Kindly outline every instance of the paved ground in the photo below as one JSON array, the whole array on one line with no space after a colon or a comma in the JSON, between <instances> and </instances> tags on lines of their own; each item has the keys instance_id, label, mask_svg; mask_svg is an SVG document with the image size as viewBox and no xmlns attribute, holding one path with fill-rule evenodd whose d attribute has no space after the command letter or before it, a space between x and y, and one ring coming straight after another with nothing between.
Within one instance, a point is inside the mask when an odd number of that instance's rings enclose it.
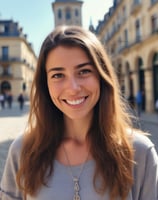
<instances>
[{"instance_id":1,"label":"paved ground","mask_svg":"<svg viewBox=\"0 0 158 200\"><path fill-rule=\"evenodd\" d=\"M134 123L136 127L145 131L149 133L150 134L149 137L155 145L155 147L158 153L158 114L156 113L143 113L145 112L141 113L141 114L140 118L137 118Z\"/></svg>"},{"instance_id":2,"label":"paved ground","mask_svg":"<svg viewBox=\"0 0 158 200\"><path fill-rule=\"evenodd\" d=\"M14 138L21 134L24 130L28 118L29 104L25 102L25 106L23 110L21 111L17 103L14 103L12 109L6 108L4 110L0 110L0 180L2 175L5 162L8 150L9 147ZM154 143L156 147L156 148L158 152L158 115L157 115L153 113L142 113L141 118L135 122L136 126L151 133L151 139Z\"/></svg>"},{"instance_id":3,"label":"paved ground","mask_svg":"<svg viewBox=\"0 0 158 200\"><path fill-rule=\"evenodd\" d=\"M28 103L25 103L24 109L22 110L19 109L18 104L15 103L12 108L13 109L5 108L4 110L0 110L0 180L2 175L2 174L6 158L8 150L9 147L14 138L21 134L23 131L25 127L28 117L27 112L28 114L29 107Z\"/></svg>"}]
</instances>

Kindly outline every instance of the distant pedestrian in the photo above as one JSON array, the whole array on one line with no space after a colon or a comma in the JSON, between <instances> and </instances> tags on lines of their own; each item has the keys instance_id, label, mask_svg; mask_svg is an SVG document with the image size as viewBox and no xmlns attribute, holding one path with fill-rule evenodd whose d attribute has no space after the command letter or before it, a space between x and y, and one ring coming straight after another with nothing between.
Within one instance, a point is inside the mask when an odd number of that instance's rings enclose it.
<instances>
[{"instance_id":1,"label":"distant pedestrian","mask_svg":"<svg viewBox=\"0 0 158 200\"><path fill-rule=\"evenodd\" d=\"M7 98L6 99L8 104L8 108L12 108L12 104L13 98L12 94L8 94Z\"/></svg>"},{"instance_id":2,"label":"distant pedestrian","mask_svg":"<svg viewBox=\"0 0 158 200\"><path fill-rule=\"evenodd\" d=\"M138 117L140 117L142 109L142 92L140 90L137 92L136 99L137 111Z\"/></svg>"},{"instance_id":3,"label":"distant pedestrian","mask_svg":"<svg viewBox=\"0 0 158 200\"><path fill-rule=\"evenodd\" d=\"M155 109L158 115L158 98L155 103Z\"/></svg>"},{"instance_id":4,"label":"distant pedestrian","mask_svg":"<svg viewBox=\"0 0 158 200\"><path fill-rule=\"evenodd\" d=\"M18 96L18 99L20 110L23 110L24 104L24 97L22 93Z\"/></svg>"},{"instance_id":5,"label":"distant pedestrian","mask_svg":"<svg viewBox=\"0 0 158 200\"><path fill-rule=\"evenodd\" d=\"M1 108L4 109L5 107L5 97L3 93L1 93L0 96L0 100Z\"/></svg>"}]
</instances>

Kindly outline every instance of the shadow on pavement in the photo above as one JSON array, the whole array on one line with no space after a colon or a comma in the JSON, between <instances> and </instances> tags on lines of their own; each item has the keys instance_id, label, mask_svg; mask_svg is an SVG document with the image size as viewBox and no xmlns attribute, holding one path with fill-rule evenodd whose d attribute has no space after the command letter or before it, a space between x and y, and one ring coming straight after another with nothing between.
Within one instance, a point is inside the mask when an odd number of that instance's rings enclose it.
<instances>
[{"instance_id":1,"label":"shadow on pavement","mask_svg":"<svg viewBox=\"0 0 158 200\"><path fill-rule=\"evenodd\" d=\"M9 139L11 140L5 140L7 141L0 142L0 180L1 180L5 164L9 148L13 140Z\"/></svg>"}]
</instances>

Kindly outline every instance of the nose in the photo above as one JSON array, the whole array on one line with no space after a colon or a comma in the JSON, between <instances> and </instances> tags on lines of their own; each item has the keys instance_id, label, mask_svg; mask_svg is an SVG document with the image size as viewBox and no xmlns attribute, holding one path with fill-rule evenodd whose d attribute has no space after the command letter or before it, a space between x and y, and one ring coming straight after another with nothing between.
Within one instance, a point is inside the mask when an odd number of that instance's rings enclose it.
<instances>
[{"instance_id":1,"label":"nose","mask_svg":"<svg viewBox=\"0 0 158 200\"><path fill-rule=\"evenodd\" d=\"M66 85L67 90L72 93L76 93L76 92L80 91L81 87L80 82L77 78L73 77L69 78L68 79Z\"/></svg>"}]
</instances>

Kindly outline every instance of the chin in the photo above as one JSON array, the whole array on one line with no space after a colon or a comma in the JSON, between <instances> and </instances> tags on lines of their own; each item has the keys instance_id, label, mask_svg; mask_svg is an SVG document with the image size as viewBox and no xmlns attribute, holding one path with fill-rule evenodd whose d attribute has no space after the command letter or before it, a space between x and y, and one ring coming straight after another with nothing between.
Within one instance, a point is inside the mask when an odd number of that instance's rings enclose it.
<instances>
[{"instance_id":1,"label":"chin","mask_svg":"<svg viewBox=\"0 0 158 200\"><path fill-rule=\"evenodd\" d=\"M78 112L74 113L72 115L72 113L68 115L65 115L65 117L70 119L73 120L86 120L86 122L89 118L90 120L92 116L92 112L90 115L90 113L86 114L88 113L76 113Z\"/></svg>"}]
</instances>

